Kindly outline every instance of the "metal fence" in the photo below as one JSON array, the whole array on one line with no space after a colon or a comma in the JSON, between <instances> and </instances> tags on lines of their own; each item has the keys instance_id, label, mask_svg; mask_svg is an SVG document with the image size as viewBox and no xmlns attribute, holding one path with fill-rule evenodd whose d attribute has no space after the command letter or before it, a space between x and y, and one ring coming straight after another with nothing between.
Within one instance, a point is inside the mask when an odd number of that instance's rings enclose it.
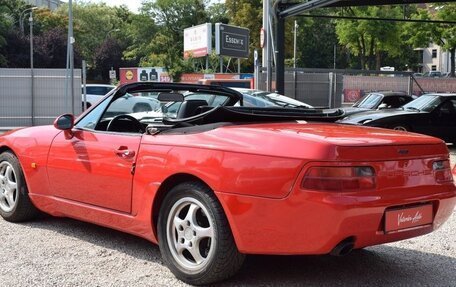
<instances>
[{"instance_id":1,"label":"metal fence","mask_svg":"<svg viewBox=\"0 0 456 287\"><path fill-rule=\"evenodd\" d=\"M51 124L56 117L61 114L67 113L80 114L82 109L81 98L81 71L76 69L74 80L74 97L72 103L69 89L70 83L66 81L66 77L67 73L65 69L34 69L33 74L33 94L32 91L32 78L30 69L0 69L0 129L8 129L25 126Z\"/></svg>"},{"instance_id":2,"label":"metal fence","mask_svg":"<svg viewBox=\"0 0 456 287\"><path fill-rule=\"evenodd\" d=\"M315 69L301 68L294 69L288 68L285 73L285 95L317 107L326 107L335 108L352 104L364 95L370 92L377 91L399 91L404 92L410 95L419 95L429 92L435 92L456 93L456 79L452 78L415 78L411 72L404 72L380 71ZM267 77L266 70L262 69L258 76L258 89L267 90ZM274 91L274 82L272 82L272 88ZM271 77L274 79L275 75Z\"/></svg>"}]
</instances>

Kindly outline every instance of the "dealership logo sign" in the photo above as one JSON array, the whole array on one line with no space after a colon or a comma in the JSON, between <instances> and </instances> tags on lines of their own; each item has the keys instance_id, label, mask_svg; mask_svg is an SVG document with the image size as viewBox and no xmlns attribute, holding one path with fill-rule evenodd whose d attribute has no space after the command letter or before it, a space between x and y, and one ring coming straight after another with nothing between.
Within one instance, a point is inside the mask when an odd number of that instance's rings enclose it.
<instances>
[{"instance_id":1,"label":"dealership logo sign","mask_svg":"<svg viewBox=\"0 0 456 287\"><path fill-rule=\"evenodd\" d=\"M231 57L238 58L249 58L249 46L250 34L249 29L218 23L216 25L216 52L218 55Z\"/></svg>"},{"instance_id":2,"label":"dealership logo sign","mask_svg":"<svg viewBox=\"0 0 456 287\"><path fill-rule=\"evenodd\" d=\"M413 217L410 215L404 215L404 213L402 213L398 214L398 223L397 225L399 226L404 223L418 223L423 217L422 213L419 211L417 211L415 215Z\"/></svg>"}]
</instances>

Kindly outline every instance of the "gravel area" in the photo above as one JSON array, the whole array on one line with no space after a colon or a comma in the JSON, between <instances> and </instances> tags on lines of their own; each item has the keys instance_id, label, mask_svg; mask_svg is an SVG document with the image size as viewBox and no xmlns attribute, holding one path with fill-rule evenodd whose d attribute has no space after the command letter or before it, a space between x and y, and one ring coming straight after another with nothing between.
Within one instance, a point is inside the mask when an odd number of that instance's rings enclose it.
<instances>
[{"instance_id":1,"label":"gravel area","mask_svg":"<svg viewBox=\"0 0 456 287\"><path fill-rule=\"evenodd\" d=\"M36 221L19 224L12 224L0 219L0 259L0 286L186 286L173 276L163 264L158 247L142 239L105 228L69 219L44 216ZM239 274L229 281L219 284L223 286L352 286L456 286L456 211L447 223L439 230L431 234L416 238L395 243L377 246L354 252L345 257L319 256L249 256ZM456 149L452 149L452 165L456 164Z\"/></svg>"}]
</instances>

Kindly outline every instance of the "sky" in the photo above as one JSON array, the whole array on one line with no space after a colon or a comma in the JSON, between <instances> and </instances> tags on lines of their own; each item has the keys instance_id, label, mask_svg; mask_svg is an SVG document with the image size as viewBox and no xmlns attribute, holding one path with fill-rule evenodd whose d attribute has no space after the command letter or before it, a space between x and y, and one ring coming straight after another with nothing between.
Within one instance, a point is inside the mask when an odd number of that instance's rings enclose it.
<instances>
[{"instance_id":1,"label":"sky","mask_svg":"<svg viewBox=\"0 0 456 287\"><path fill-rule=\"evenodd\" d=\"M139 8L141 7L141 2L144 0L91 0L88 2L101 3L105 3L110 6L115 6L126 5L131 11L136 13L139 12ZM224 0L212 0L209 2L213 3L217 3L224 2ZM64 0L64 2L68 2L68 0ZM74 3L78 0L73 0Z\"/></svg>"},{"instance_id":2,"label":"sky","mask_svg":"<svg viewBox=\"0 0 456 287\"><path fill-rule=\"evenodd\" d=\"M141 5L142 0L91 0L85 2L101 3L105 3L110 6L115 6L126 5L131 11L136 13L138 12ZM68 0L63 0L63 2L68 2ZM77 2L77 0L73 0L73 3Z\"/></svg>"}]
</instances>

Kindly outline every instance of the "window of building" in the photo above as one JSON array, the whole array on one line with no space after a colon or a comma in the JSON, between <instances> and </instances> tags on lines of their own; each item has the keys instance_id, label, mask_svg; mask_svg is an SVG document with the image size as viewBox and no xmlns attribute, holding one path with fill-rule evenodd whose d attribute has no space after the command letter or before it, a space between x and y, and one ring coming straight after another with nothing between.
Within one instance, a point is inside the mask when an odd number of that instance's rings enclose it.
<instances>
[{"instance_id":1,"label":"window of building","mask_svg":"<svg viewBox=\"0 0 456 287\"><path fill-rule=\"evenodd\" d=\"M424 61L424 51L422 50L418 50L417 52L419 61L422 62Z\"/></svg>"},{"instance_id":2,"label":"window of building","mask_svg":"<svg viewBox=\"0 0 456 287\"><path fill-rule=\"evenodd\" d=\"M432 52L432 58L437 58L437 49L433 49Z\"/></svg>"},{"instance_id":3,"label":"window of building","mask_svg":"<svg viewBox=\"0 0 456 287\"><path fill-rule=\"evenodd\" d=\"M432 71L436 71L437 70L437 66L436 65L432 65L431 69Z\"/></svg>"}]
</instances>

